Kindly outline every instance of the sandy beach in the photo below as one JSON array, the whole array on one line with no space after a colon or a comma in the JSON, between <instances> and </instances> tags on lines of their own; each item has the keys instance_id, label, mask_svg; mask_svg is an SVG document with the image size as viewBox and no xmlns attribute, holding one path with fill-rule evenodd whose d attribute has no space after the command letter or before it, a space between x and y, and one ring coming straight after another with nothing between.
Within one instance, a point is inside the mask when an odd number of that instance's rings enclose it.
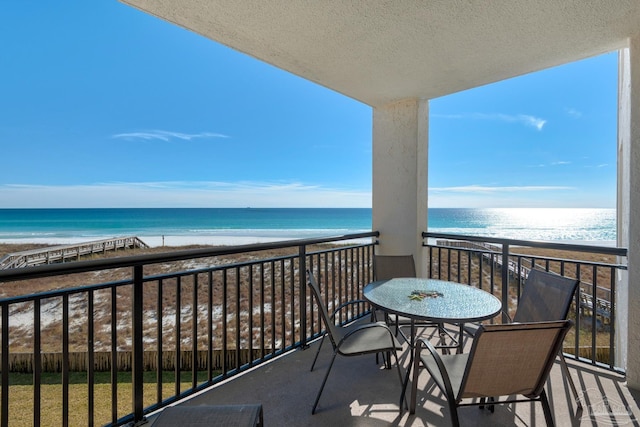
<instances>
[{"instance_id":1,"label":"sandy beach","mask_svg":"<svg viewBox=\"0 0 640 427\"><path fill-rule=\"evenodd\" d=\"M197 245L202 246L224 246L239 245L287 240L279 237L241 236L202 236L180 235L167 235L163 236L144 236L139 238L151 247L160 247L164 246L173 247ZM0 245L13 245L20 246L27 245L50 246L84 243L89 241L101 239L80 239L76 238L62 238L0 239ZM102 238L110 238L106 236Z\"/></svg>"}]
</instances>

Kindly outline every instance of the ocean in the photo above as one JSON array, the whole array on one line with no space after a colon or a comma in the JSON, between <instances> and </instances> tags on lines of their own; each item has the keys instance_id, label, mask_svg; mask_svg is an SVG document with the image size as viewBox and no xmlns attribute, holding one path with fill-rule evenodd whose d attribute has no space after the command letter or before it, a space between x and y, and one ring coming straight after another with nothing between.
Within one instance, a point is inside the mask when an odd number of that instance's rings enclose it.
<instances>
[{"instance_id":1,"label":"ocean","mask_svg":"<svg viewBox=\"0 0 640 427\"><path fill-rule=\"evenodd\" d=\"M0 243L32 243L65 244L123 236L137 236L151 246L180 246L190 244L223 244L230 245L335 235L371 231L371 209L336 208L138 208L114 209L0 209ZM616 209L526 209L522 208L484 209L431 208L428 212L428 231L435 232L531 240L562 241L610 245L616 241Z\"/></svg>"}]
</instances>

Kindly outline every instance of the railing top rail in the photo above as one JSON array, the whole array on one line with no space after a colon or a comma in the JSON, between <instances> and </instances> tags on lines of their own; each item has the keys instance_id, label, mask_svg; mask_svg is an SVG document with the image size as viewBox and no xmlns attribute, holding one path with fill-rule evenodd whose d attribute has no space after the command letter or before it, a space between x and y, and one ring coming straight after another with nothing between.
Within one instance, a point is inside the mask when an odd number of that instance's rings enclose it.
<instances>
[{"instance_id":1,"label":"railing top rail","mask_svg":"<svg viewBox=\"0 0 640 427\"><path fill-rule=\"evenodd\" d=\"M216 256L227 255L258 251L278 249L358 239L379 236L378 231L304 239L296 239L274 242L244 245L226 246L220 246L208 248L182 250L152 254L138 255L114 258L37 266L18 269L0 270L0 283L4 282L25 280L35 278L71 274L99 270L130 267L148 264L161 263Z\"/></svg>"},{"instance_id":2,"label":"railing top rail","mask_svg":"<svg viewBox=\"0 0 640 427\"><path fill-rule=\"evenodd\" d=\"M585 266L610 267L625 270L628 268L626 264L614 264L582 260L572 260L565 258L550 257L545 255L536 255L521 253L509 252L509 257L516 258L522 258L534 260L541 260L553 262L575 262ZM453 246L443 245L441 240L435 244L425 244L424 246L447 249L457 249L485 255L492 255L501 254L501 250L499 248L495 249L480 249L475 247ZM516 261L510 259L509 264L516 264ZM601 251L596 253L601 254Z\"/></svg>"},{"instance_id":3,"label":"railing top rail","mask_svg":"<svg viewBox=\"0 0 640 427\"><path fill-rule=\"evenodd\" d=\"M521 246L571 251L603 254L626 257L627 255L627 248L578 244L562 243L542 241L536 241L500 238L477 236L473 236L444 233L422 232L422 238L441 238L453 240L462 240L476 242L488 242L502 245Z\"/></svg>"}]
</instances>

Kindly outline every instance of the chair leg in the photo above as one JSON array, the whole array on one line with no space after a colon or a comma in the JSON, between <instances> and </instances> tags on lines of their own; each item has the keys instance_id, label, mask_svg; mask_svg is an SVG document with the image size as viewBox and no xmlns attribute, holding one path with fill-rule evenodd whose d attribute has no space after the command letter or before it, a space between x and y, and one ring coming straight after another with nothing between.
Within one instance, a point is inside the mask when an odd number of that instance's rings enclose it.
<instances>
[{"instance_id":1,"label":"chair leg","mask_svg":"<svg viewBox=\"0 0 640 427\"><path fill-rule=\"evenodd\" d=\"M437 329L439 337L439 345L443 347L442 348L441 350L443 355L447 355L451 353L450 352L448 348L446 348L447 343L446 340L446 334L444 330L444 324L440 323L437 324Z\"/></svg>"},{"instance_id":2,"label":"chair leg","mask_svg":"<svg viewBox=\"0 0 640 427\"><path fill-rule=\"evenodd\" d=\"M314 405L312 409L312 414L315 414L316 409L321 395L327 380L333 364L337 355L338 354L334 351L331 361L324 378L320 389L317 395Z\"/></svg>"},{"instance_id":3,"label":"chair leg","mask_svg":"<svg viewBox=\"0 0 640 427\"><path fill-rule=\"evenodd\" d=\"M377 321L377 316L375 308L372 308L371 311L371 316L370 320L372 323ZM377 366L379 363L379 353L376 353L375 356L375 360ZM384 354L383 357L384 359Z\"/></svg>"},{"instance_id":4,"label":"chair leg","mask_svg":"<svg viewBox=\"0 0 640 427\"><path fill-rule=\"evenodd\" d=\"M399 359L396 351L393 352L395 358L397 370L401 387L401 389L404 389L404 384L401 371L400 368ZM406 396L405 394L403 401L404 399L404 407L408 409L408 406L406 400ZM389 358L389 364L390 362L390 356ZM402 407L402 401L401 403L401 409ZM402 408L401 411L402 413Z\"/></svg>"},{"instance_id":5,"label":"chair leg","mask_svg":"<svg viewBox=\"0 0 640 427\"><path fill-rule=\"evenodd\" d=\"M463 342L464 334L464 323L459 323L458 347L456 350L456 354L462 354L464 345L463 346L464 340Z\"/></svg>"},{"instance_id":6,"label":"chair leg","mask_svg":"<svg viewBox=\"0 0 640 427\"><path fill-rule=\"evenodd\" d=\"M321 339L320 343L313 361L310 371L313 371L315 365L321 350L326 334L321 338Z\"/></svg>"},{"instance_id":7,"label":"chair leg","mask_svg":"<svg viewBox=\"0 0 640 427\"><path fill-rule=\"evenodd\" d=\"M555 424L553 418L548 400L545 392L544 389L540 395L540 398L543 408L546 423L548 427L555 427Z\"/></svg>"},{"instance_id":8,"label":"chair leg","mask_svg":"<svg viewBox=\"0 0 640 427\"><path fill-rule=\"evenodd\" d=\"M578 393L572 378L571 373L570 373L564 356L561 350L559 353L560 362L562 370L569 384L572 393L576 402L577 410L583 410L582 403L579 397Z\"/></svg>"},{"instance_id":9,"label":"chair leg","mask_svg":"<svg viewBox=\"0 0 640 427\"><path fill-rule=\"evenodd\" d=\"M480 405L477 407L481 410L485 409L485 405L490 412L494 413L495 409L495 405L492 403L495 402L495 398L491 397L487 398L483 397L480 400ZM487 405L487 401L489 402Z\"/></svg>"},{"instance_id":10,"label":"chair leg","mask_svg":"<svg viewBox=\"0 0 640 427\"><path fill-rule=\"evenodd\" d=\"M449 406L451 419L451 423L452 427L458 427L460 426L458 414L458 408L455 403L456 402L449 402Z\"/></svg>"},{"instance_id":11,"label":"chair leg","mask_svg":"<svg viewBox=\"0 0 640 427\"><path fill-rule=\"evenodd\" d=\"M396 338L397 338L400 331L399 320L398 316L396 314L395 323L395 334Z\"/></svg>"}]
</instances>

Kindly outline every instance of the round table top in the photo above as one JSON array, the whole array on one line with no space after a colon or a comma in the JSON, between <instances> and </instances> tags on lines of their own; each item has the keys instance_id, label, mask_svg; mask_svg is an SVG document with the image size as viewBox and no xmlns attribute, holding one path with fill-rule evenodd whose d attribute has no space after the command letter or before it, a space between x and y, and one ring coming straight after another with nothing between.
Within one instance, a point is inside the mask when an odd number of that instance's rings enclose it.
<instances>
[{"instance_id":1,"label":"round table top","mask_svg":"<svg viewBox=\"0 0 640 427\"><path fill-rule=\"evenodd\" d=\"M391 313L419 320L450 322L457 323L476 322L493 318L501 311L502 307L500 300L490 293L468 285L434 279L410 278L395 278L390 280L377 281L369 284L363 290L364 297L372 304Z\"/></svg>"}]
</instances>

